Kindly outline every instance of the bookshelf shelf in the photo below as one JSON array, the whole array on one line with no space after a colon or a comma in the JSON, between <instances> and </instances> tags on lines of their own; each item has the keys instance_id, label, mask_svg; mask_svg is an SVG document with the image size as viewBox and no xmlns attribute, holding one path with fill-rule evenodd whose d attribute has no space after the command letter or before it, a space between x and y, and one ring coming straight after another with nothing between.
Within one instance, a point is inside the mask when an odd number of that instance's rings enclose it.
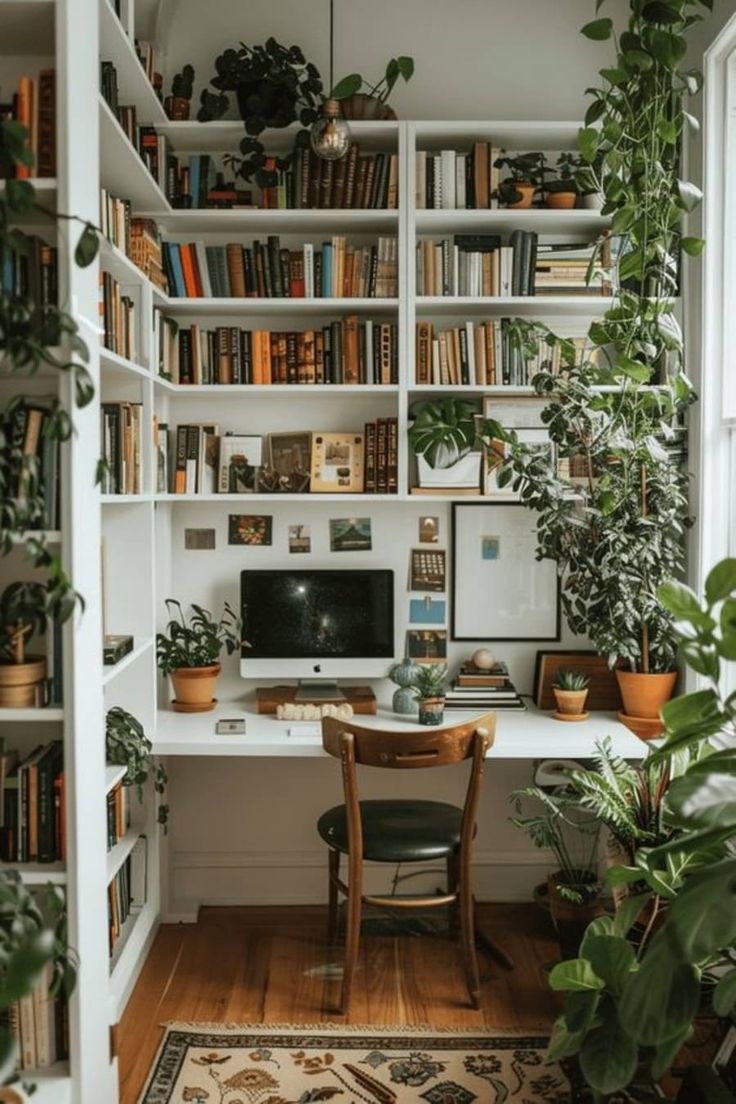
<instances>
[{"instance_id":1,"label":"bookshelf shelf","mask_svg":"<svg viewBox=\"0 0 736 1104\"><path fill-rule=\"evenodd\" d=\"M38 722L55 723L64 721L64 710L60 707L28 707L26 708L0 708L0 723L5 722L19 723L30 722Z\"/></svg>"},{"instance_id":2,"label":"bookshelf shelf","mask_svg":"<svg viewBox=\"0 0 736 1104\"><path fill-rule=\"evenodd\" d=\"M122 285L138 285L148 288L158 304L167 304L168 296L148 280L144 274L125 253L106 239L101 239L100 247L101 261L103 269L109 272Z\"/></svg>"},{"instance_id":3,"label":"bookshelf shelf","mask_svg":"<svg viewBox=\"0 0 736 1104\"><path fill-rule=\"evenodd\" d=\"M170 210L168 202L151 174L123 130L103 97L99 93L98 98L100 148L100 184L114 194L130 199L136 209L146 208L160 215Z\"/></svg>"},{"instance_id":4,"label":"bookshelf shelf","mask_svg":"<svg viewBox=\"0 0 736 1104\"><path fill-rule=\"evenodd\" d=\"M566 211L531 208L523 210L503 209L470 210L466 209L416 209L415 220L417 233L424 235L465 232L485 233L494 232L505 233L515 229L535 231L542 235L576 234L589 237L600 233L610 225L610 220L594 210L576 209Z\"/></svg>"},{"instance_id":5,"label":"bookshelf shelf","mask_svg":"<svg viewBox=\"0 0 736 1104\"><path fill-rule=\"evenodd\" d=\"M146 75L136 54L134 46L108 0L100 0L99 48L101 60L113 62L116 70L120 104L134 104L139 123L158 125L168 120L163 107Z\"/></svg>"},{"instance_id":6,"label":"bookshelf shelf","mask_svg":"<svg viewBox=\"0 0 736 1104\"><path fill-rule=\"evenodd\" d=\"M59 1062L50 1067L39 1070L24 1072L23 1080L35 1085L35 1090L31 1096L22 1095L20 1099L31 1101L35 1104L69 1104L72 1098L71 1094L72 1088L68 1062Z\"/></svg>"},{"instance_id":7,"label":"bookshelf shelf","mask_svg":"<svg viewBox=\"0 0 736 1104\"><path fill-rule=\"evenodd\" d=\"M147 655L151 650L153 646L153 639L145 639L140 641L134 646L133 650L126 655L115 665L104 667L103 680L103 685L107 686L111 683L124 671L143 656Z\"/></svg>"},{"instance_id":8,"label":"bookshelf shelf","mask_svg":"<svg viewBox=\"0 0 736 1104\"><path fill-rule=\"evenodd\" d=\"M18 873L23 883L28 886L43 886L48 884L65 885L67 880L66 869L63 863L6 863L0 864L0 868L4 871L13 871Z\"/></svg>"},{"instance_id":9,"label":"bookshelf shelf","mask_svg":"<svg viewBox=\"0 0 736 1104\"><path fill-rule=\"evenodd\" d=\"M398 500L400 495L353 493L304 493L300 494L278 493L259 493L257 494L158 494L154 496L157 502L168 503L196 503L205 504L220 503L225 504L232 503L247 502L253 505L260 502L303 502L307 501L340 502L390 502Z\"/></svg>"},{"instance_id":10,"label":"bookshelf shelf","mask_svg":"<svg viewBox=\"0 0 736 1104\"><path fill-rule=\"evenodd\" d=\"M470 396L476 395L481 396L499 396L514 397L535 395L535 389L531 386L491 385L444 385L419 384L408 387L408 393L413 396L430 398L436 395L461 393Z\"/></svg>"},{"instance_id":11,"label":"bookshelf shelf","mask_svg":"<svg viewBox=\"0 0 736 1104\"><path fill-rule=\"evenodd\" d=\"M194 314L211 315L230 315L257 314L261 315L348 314L354 313L367 314L398 310L400 300L380 298L238 298L169 298L167 302L169 312L176 315Z\"/></svg>"},{"instance_id":12,"label":"bookshelf shelf","mask_svg":"<svg viewBox=\"0 0 736 1104\"><path fill-rule=\"evenodd\" d=\"M141 908L134 909L126 920L113 950L113 954L110 960L110 996L111 1012L114 1019L118 1018L133 987L157 928L158 924L156 911L151 902L147 901Z\"/></svg>"},{"instance_id":13,"label":"bookshelf shelf","mask_svg":"<svg viewBox=\"0 0 736 1104\"><path fill-rule=\"evenodd\" d=\"M153 497L149 494L102 494L100 497L101 506L132 506L151 502Z\"/></svg>"},{"instance_id":14,"label":"bookshelf shelf","mask_svg":"<svg viewBox=\"0 0 736 1104\"><path fill-rule=\"evenodd\" d=\"M382 230L395 232L398 225L399 213L396 209L272 209L250 208L222 209L193 208L184 210L174 209L163 215L152 214L166 231L172 234L230 232L239 236L250 233L267 233L302 234L333 231L348 234L360 234Z\"/></svg>"},{"instance_id":15,"label":"bookshelf shelf","mask_svg":"<svg viewBox=\"0 0 736 1104\"><path fill-rule=\"evenodd\" d=\"M158 378L155 384L175 396L246 394L250 397L265 397L290 393L302 397L367 397L390 394L397 395L399 391L399 385L361 384L273 384L267 385L245 384L176 384Z\"/></svg>"},{"instance_id":16,"label":"bookshelf shelf","mask_svg":"<svg viewBox=\"0 0 736 1104\"><path fill-rule=\"evenodd\" d=\"M127 767L124 765L107 764L105 770L106 774L105 791L106 795L124 778L127 772Z\"/></svg>"},{"instance_id":17,"label":"bookshelf shelf","mask_svg":"<svg viewBox=\"0 0 736 1104\"><path fill-rule=\"evenodd\" d=\"M101 346L100 351L100 364L103 380L118 379L129 379L132 375L146 379L151 379L149 369L115 353Z\"/></svg>"},{"instance_id":18,"label":"bookshelf shelf","mask_svg":"<svg viewBox=\"0 0 736 1104\"><path fill-rule=\"evenodd\" d=\"M459 297L449 296L417 296L416 301L417 315L456 315L462 313L482 313L488 315L515 315L548 317L575 316L595 317L603 313L611 305L612 299L601 296L560 296L547 295L539 296Z\"/></svg>"},{"instance_id":19,"label":"bookshelf shelf","mask_svg":"<svg viewBox=\"0 0 736 1104\"><path fill-rule=\"evenodd\" d=\"M159 127L160 132L167 135L174 150L184 153L227 152L237 152L241 141L245 135L244 125L241 120L220 120L204 123L193 120L181 121L168 121ZM349 123L352 137L367 151L378 149L396 149L400 126L397 121L355 121ZM268 148L291 148L297 130L302 128L288 127L289 128L266 130L258 137Z\"/></svg>"},{"instance_id":20,"label":"bookshelf shelf","mask_svg":"<svg viewBox=\"0 0 736 1104\"><path fill-rule=\"evenodd\" d=\"M141 833L138 827L134 825L128 831L125 835L107 854L107 884L108 886L131 853Z\"/></svg>"}]
</instances>

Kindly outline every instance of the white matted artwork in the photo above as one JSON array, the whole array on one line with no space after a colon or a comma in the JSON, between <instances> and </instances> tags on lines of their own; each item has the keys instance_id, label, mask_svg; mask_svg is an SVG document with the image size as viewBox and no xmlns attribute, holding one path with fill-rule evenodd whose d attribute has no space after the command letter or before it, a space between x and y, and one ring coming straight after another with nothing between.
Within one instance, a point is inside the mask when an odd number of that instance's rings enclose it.
<instances>
[{"instance_id":1,"label":"white matted artwork","mask_svg":"<svg viewBox=\"0 0 736 1104\"><path fill-rule=\"evenodd\" d=\"M554 452L547 428L541 416L548 403L547 398L527 397L510 398L492 396L484 398L483 413L485 419L494 419L506 428L515 430L518 440L522 443L549 452L550 469L554 462ZM502 440L491 440L484 449L483 481L483 493L487 495L514 494L513 480L501 487L497 478L498 472L507 455L507 446Z\"/></svg>"},{"instance_id":2,"label":"white matted artwork","mask_svg":"<svg viewBox=\"0 0 736 1104\"><path fill-rule=\"evenodd\" d=\"M452 503L452 606L451 635L454 640L556 641L560 639L559 588L555 562L535 559L537 545L534 513L517 503Z\"/></svg>"}]
</instances>

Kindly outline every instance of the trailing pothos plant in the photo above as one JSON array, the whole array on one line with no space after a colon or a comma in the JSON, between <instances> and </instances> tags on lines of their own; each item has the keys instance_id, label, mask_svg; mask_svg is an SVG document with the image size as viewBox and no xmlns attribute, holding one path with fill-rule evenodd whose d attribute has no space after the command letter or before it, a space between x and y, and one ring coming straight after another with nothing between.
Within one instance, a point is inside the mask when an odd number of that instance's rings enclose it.
<instances>
[{"instance_id":1,"label":"trailing pothos plant","mask_svg":"<svg viewBox=\"0 0 736 1104\"><path fill-rule=\"evenodd\" d=\"M48 612L60 622L72 614L77 598L57 556L48 546L43 535L44 494L38 457L23 452L23 435L16 430L24 397L16 394L0 411L0 557L8 554L20 542L32 564L44 572ZM79 408L89 404L95 392L87 366L90 354L73 317L58 305L36 303L30 294L17 294L0 280L0 377L23 380L47 369L71 377L73 384L73 401ZM0 271L13 271L31 253L32 239L21 224L32 217L34 222L81 221L83 228L74 251L74 261L80 268L93 263L98 249L97 231L90 223L42 207L30 180L14 178L18 166L34 167L26 129L14 120L0 120L0 177L7 178L0 199ZM48 406L42 432L50 439L66 442L73 432L72 415L65 401L54 399Z\"/></svg>"},{"instance_id":2,"label":"trailing pothos plant","mask_svg":"<svg viewBox=\"0 0 736 1104\"><path fill-rule=\"evenodd\" d=\"M687 486L677 446L679 421L694 394L683 369L683 343L675 313L680 249L695 256L704 248L702 239L682 235L683 218L701 199L697 186L681 178L680 144L686 130L697 125L684 102L701 88L701 74L681 68L689 32L713 0L631 0L627 29L616 37L611 18L599 17L582 29L593 40L614 39L615 63L601 70L602 86L590 90L591 100L579 138L579 152L604 196L603 213L611 217L615 259L613 305L589 329L582 357L573 343L534 323L517 323L517 340L529 355L544 345L560 347L560 373L540 372L534 379L536 391L549 400L543 416L561 464L553 468L539 452L520 445L515 435L495 426L492 434L508 442L508 458L498 482L513 482L524 504L538 513L538 555L557 561L562 587L563 610L572 631L587 635L600 653L644 674L672 670L675 654L672 615L657 602L657 587L683 571L683 531L688 523ZM606 248L602 245L589 274L595 279ZM570 478L567 467L581 475Z\"/></svg>"},{"instance_id":3,"label":"trailing pothos plant","mask_svg":"<svg viewBox=\"0 0 736 1104\"><path fill-rule=\"evenodd\" d=\"M555 1025L550 1056L552 1060L578 1055L582 1075L596 1093L595 1099L645 1100L688 1040L707 979L716 1013L724 1016L736 1010L736 856L731 843L736 835L736 690L723 691L723 663L731 663L731 687L736 659L736 559L728 559L715 566L706 580L703 602L685 585L672 582L661 587L658 596L672 617L686 663L701 677L703 688L664 704L665 741L649 760L655 769L659 764L671 777L664 799L664 821L671 837L653 847L639 846L632 864L610 868L607 879L614 885L628 885L634 891L622 901L614 917L600 917L589 926L576 958L557 965L550 974L551 987L565 994L564 1012ZM635 940L630 931L636 918L646 921Z\"/></svg>"},{"instance_id":4,"label":"trailing pothos plant","mask_svg":"<svg viewBox=\"0 0 736 1104\"><path fill-rule=\"evenodd\" d=\"M136 785L139 801L143 800L143 787L151 774L152 764L152 744L146 735L142 725L132 714L120 707L113 707L106 713L106 763L113 765L126 766L126 773L123 780L123 785ZM153 765L153 782L154 790L159 799L157 809L157 820L167 832L169 806L163 801L168 780L167 772L163 763L157 762Z\"/></svg>"}]
</instances>

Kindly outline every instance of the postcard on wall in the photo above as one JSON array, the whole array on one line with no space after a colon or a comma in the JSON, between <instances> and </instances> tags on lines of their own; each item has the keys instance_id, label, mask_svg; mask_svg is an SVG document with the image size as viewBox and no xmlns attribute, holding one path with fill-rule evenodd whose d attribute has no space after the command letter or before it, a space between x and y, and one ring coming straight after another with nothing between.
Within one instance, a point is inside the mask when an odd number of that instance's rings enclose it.
<instances>
[{"instance_id":1,"label":"postcard on wall","mask_svg":"<svg viewBox=\"0 0 736 1104\"><path fill-rule=\"evenodd\" d=\"M184 545L186 550L213 550L216 546L215 530L211 528L185 528L184 533Z\"/></svg>"},{"instance_id":2,"label":"postcard on wall","mask_svg":"<svg viewBox=\"0 0 736 1104\"><path fill-rule=\"evenodd\" d=\"M442 599L433 599L428 595L423 598L414 598L410 599L409 621L413 624L423 624L444 625L446 618L446 602Z\"/></svg>"},{"instance_id":3,"label":"postcard on wall","mask_svg":"<svg viewBox=\"0 0 736 1104\"><path fill-rule=\"evenodd\" d=\"M439 536L439 517L435 516L421 516L419 519L419 539L420 543L437 543Z\"/></svg>"},{"instance_id":4,"label":"postcard on wall","mask_svg":"<svg viewBox=\"0 0 736 1104\"><path fill-rule=\"evenodd\" d=\"M415 591L421 591L444 592L446 583L446 555L445 550L413 549L411 553L410 590Z\"/></svg>"},{"instance_id":5,"label":"postcard on wall","mask_svg":"<svg viewBox=\"0 0 736 1104\"><path fill-rule=\"evenodd\" d=\"M407 656L419 663L437 663L447 659L447 645L448 635L447 630L439 629L414 630L410 629L407 633Z\"/></svg>"},{"instance_id":6,"label":"postcard on wall","mask_svg":"<svg viewBox=\"0 0 736 1104\"><path fill-rule=\"evenodd\" d=\"M371 518L330 519L330 547L332 552L361 551L369 551L372 547Z\"/></svg>"},{"instance_id":7,"label":"postcard on wall","mask_svg":"<svg viewBox=\"0 0 736 1104\"><path fill-rule=\"evenodd\" d=\"M311 465L311 492L352 493L362 493L364 488L364 438L362 433L314 433L313 438Z\"/></svg>"},{"instance_id":8,"label":"postcard on wall","mask_svg":"<svg viewBox=\"0 0 736 1104\"><path fill-rule=\"evenodd\" d=\"M267 515L238 515L230 514L229 519L228 544L233 545L265 546L272 544L272 517Z\"/></svg>"},{"instance_id":9,"label":"postcard on wall","mask_svg":"<svg viewBox=\"0 0 736 1104\"><path fill-rule=\"evenodd\" d=\"M311 543L310 526L306 525L297 524L288 526L288 542L289 552L293 554L298 553L309 553L311 550Z\"/></svg>"}]
</instances>

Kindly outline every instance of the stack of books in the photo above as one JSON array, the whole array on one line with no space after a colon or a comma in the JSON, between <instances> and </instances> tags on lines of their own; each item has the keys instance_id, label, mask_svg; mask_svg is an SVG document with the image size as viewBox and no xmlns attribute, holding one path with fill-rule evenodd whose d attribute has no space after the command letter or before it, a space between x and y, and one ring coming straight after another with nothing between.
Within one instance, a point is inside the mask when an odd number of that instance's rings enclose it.
<instances>
[{"instance_id":1,"label":"stack of books","mask_svg":"<svg viewBox=\"0 0 736 1104\"><path fill-rule=\"evenodd\" d=\"M137 355L135 303L131 296L124 294L121 286L108 272L99 271L99 290L98 309L101 328L103 332L103 344L109 351L135 362Z\"/></svg>"},{"instance_id":2,"label":"stack of books","mask_svg":"<svg viewBox=\"0 0 736 1104\"><path fill-rule=\"evenodd\" d=\"M107 795L107 848L108 852L123 839L131 823L130 816L129 799L128 801L129 788L120 781Z\"/></svg>"},{"instance_id":3,"label":"stack of books","mask_svg":"<svg viewBox=\"0 0 736 1104\"><path fill-rule=\"evenodd\" d=\"M4 1024L17 1049L17 1072L47 1069L57 1062L68 1058L68 1007L64 998L60 995L52 996L49 991L54 980L52 963L47 963L42 970L40 977L32 993L9 1004L3 1015Z\"/></svg>"},{"instance_id":4,"label":"stack of books","mask_svg":"<svg viewBox=\"0 0 736 1104\"><path fill-rule=\"evenodd\" d=\"M127 402L103 402L100 407L101 429L101 449L104 468L100 491L104 494L140 494L143 488L142 467L142 404Z\"/></svg>"},{"instance_id":5,"label":"stack of books","mask_svg":"<svg viewBox=\"0 0 736 1104\"><path fill-rule=\"evenodd\" d=\"M490 670L482 670L469 663L462 666L458 675L453 681L450 689L446 694L446 708L451 709L475 711L490 710L524 710L526 707L510 679L507 664L499 662Z\"/></svg>"},{"instance_id":6,"label":"stack of books","mask_svg":"<svg viewBox=\"0 0 736 1104\"><path fill-rule=\"evenodd\" d=\"M122 933L126 921L132 913L140 910L146 902L147 860L147 843L145 835L140 835L137 840L130 854L109 884L108 891L109 952L112 958L116 944Z\"/></svg>"},{"instance_id":7,"label":"stack of books","mask_svg":"<svg viewBox=\"0 0 736 1104\"><path fill-rule=\"evenodd\" d=\"M48 307L58 305L58 266L57 249L36 236L23 234L23 249L6 249L0 265L0 286L7 295L30 300L38 313L44 312Z\"/></svg>"},{"instance_id":8,"label":"stack of books","mask_svg":"<svg viewBox=\"0 0 736 1104\"><path fill-rule=\"evenodd\" d=\"M415 200L417 209L485 209L498 207L498 200L494 193L498 189L500 172L495 163L503 151L487 142L479 141L473 144L472 150L467 153L453 149L445 149L437 151L416 151Z\"/></svg>"},{"instance_id":9,"label":"stack of books","mask_svg":"<svg viewBox=\"0 0 736 1104\"><path fill-rule=\"evenodd\" d=\"M547 243L536 246L533 295L610 295L612 290L610 280L604 276L590 277L591 266L596 258L597 245L593 244L583 244ZM610 267L610 247L605 243L599 262L604 269Z\"/></svg>"},{"instance_id":10,"label":"stack of books","mask_svg":"<svg viewBox=\"0 0 736 1104\"><path fill-rule=\"evenodd\" d=\"M56 740L46 745L40 745L22 760L16 751L1 752L0 759L0 858L3 862L27 862L50 863L64 860L66 855L64 799L63 746L62 741Z\"/></svg>"},{"instance_id":11,"label":"stack of books","mask_svg":"<svg viewBox=\"0 0 736 1104\"><path fill-rule=\"evenodd\" d=\"M4 417L0 418L0 429L9 445L21 451L24 463L13 467L13 477L6 485L6 493L16 500L15 509L25 513L24 528L28 530L54 530L59 528L60 512L60 454L59 441L48 431L55 401L52 395L46 399L22 400L8 406ZM32 505L40 493L44 504L39 511ZM35 482L35 493L31 493Z\"/></svg>"}]
</instances>

